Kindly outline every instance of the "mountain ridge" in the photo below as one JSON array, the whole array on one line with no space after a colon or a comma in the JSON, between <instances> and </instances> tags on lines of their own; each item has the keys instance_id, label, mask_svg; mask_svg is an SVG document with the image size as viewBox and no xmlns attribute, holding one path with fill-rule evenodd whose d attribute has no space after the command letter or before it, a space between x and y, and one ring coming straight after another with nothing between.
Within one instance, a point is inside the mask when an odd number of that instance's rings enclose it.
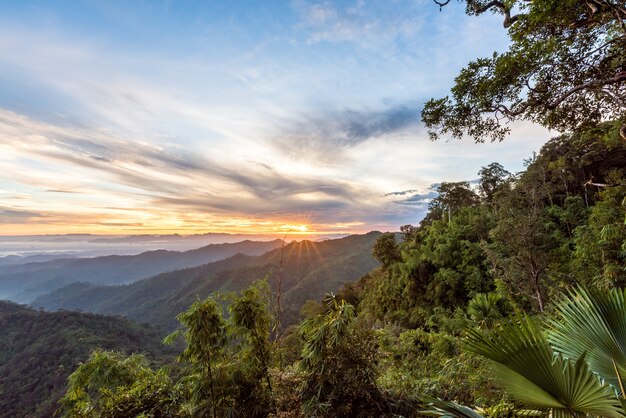
<instances>
[{"instance_id":1,"label":"mountain ridge","mask_svg":"<svg viewBox=\"0 0 626 418\"><path fill-rule=\"evenodd\" d=\"M186 251L157 250L147 251L137 255L113 255L97 257L64 259L10 266L6 266L0 269L0 297L19 302L30 302L38 296L75 282L82 282L105 285L128 283L153 276L160 273L204 264L233 256L238 253L244 253L252 255L259 255L282 245L282 240L277 239L268 242L246 240L236 243L210 244L200 248Z\"/></svg>"},{"instance_id":2,"label":"mountain ridge","mask_svg":"<svg viewBox=\"0 0 626 418\"><path fill-rule=\"evenodd\" d=\"M228 292L241 290L256 280L266 277L275 292L281 272L281 258L283 259L282 274L282 286L285 317L295 318L301 305L309 299L317 300L329 291L337 291L341 285L356 280L377 266L378 262L371 257L371 249L380 232L373 231L366 234L318 242L306 241L294 242L267 252L259 256L236 255L227 259L195 267L160 274L128 285L114 286L94 286L87 284L76 284L58 289L33 301L32 306L50 310L65 309L76 309L108 315L123 315L135 320L151 323L169 330L177 326L176 315L186 309L198 297L205 297L214 292Z\"/></svg>"}]
</instances>

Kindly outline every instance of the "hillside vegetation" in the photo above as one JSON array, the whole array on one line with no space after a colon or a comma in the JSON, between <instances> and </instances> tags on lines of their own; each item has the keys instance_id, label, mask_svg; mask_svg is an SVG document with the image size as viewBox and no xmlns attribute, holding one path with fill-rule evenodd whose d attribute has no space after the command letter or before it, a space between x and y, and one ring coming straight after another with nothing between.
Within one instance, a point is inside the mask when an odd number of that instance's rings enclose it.
<instances>
[{"instance_id":1,"label":"hillside vegetation","mask_svg":"<svg viewBox=\"0 0 626 418\"><path fill-rule=\"evenodd\" d=\"M173 349L161 345L161 335L153 328L146 325L140 325L121 318L114 318L97 315L72 312L61 312L51 313L38 311L9 302L0 301L0 395L0 417L51 417L58 408L57 402L64 392L69 374L96 349L114 350L129 354L137 352L147 353L156 362L171 361Z\"/></svg>"}]
</instances>

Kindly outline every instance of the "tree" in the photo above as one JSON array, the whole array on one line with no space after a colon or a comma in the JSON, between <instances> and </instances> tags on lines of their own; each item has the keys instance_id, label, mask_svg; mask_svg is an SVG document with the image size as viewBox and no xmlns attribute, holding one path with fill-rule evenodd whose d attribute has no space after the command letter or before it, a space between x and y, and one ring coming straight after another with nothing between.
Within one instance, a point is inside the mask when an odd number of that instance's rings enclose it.
<instances>
[{"instance_id":1,"label":"tree","mask_svg":"<svg viewBox=\"0 0 626 418\"><path fill-rule=\"evenodd\" d=\"M179 360L190 364L192 369L192 392L191 401L193 406L194 414L217 417L218 411L226 406L221 404L224 399L216 390L219 380L216 374L215 365L223 356L227 343L226 324L222 317L221 307L210 297L203 300L198 300L186 311L176 317L185 328L183 332L187 345L179 357ZM171 342L179 333L174 333L166 338L166 342Z\"/></svg>"},{"instance_id":2,"label":"tree","mask_svg":"<svg viewBox=\"0 0 626 418\"><path fill-rule=\"evenodd\" d=\"M529 407L550 413L550 416L580 416L589 415L611 417L622 417L625 413L623 403L624 389L623 376L626 370L624 323L626 319L626 291L618 289L589 291L582 288L576 288L556 304L555 314L547 319L547 332L543 331L532 319L526 316L505 322L502 326L486 335L476 330L470 330L467 339L468 349L490 360L500 381L514 398Z\"/></svg>"},{"instance_id":3,"label":"tree","mask_svg":"<svg viewBox=\"0 0 626 418\"><path fill-rule=\"evenodd\" d=\"M473 206L479 203L479 199L475 192L471 189L469 182L442 182L437 189L438 196L431 200L428 206L429 212L421 223L422 226L427 225L438 219L446 219L450 222L453 212L463 207L468 206Z\"/></svg>"},{"instance_id":4,"label":"tree","mask_svg":"<svg viewBox=\"0 0 626 418\"><path fill-rule=\"evenodd\" d=\"M382 264L384 268L388 268L392 264L401 260L400 248L396 242L395 234L390 232L386 232L377 239L372 250L372 256Z\"/></svg>"},{"instance_id":5,"label":"tree","mask_svg":"<svg viewBox=\"0 0 626 418\"><path fill-rule=\"evenodd\" d=\"M509 171L505 170L501 164L495 162L490 164L486 167L482 167L478 173L480 177L479 189L482 196L487 202L492 202L495 194L501 186L507 182L511 175Z\"/></svg>"},{"instance_id":6,"label":"tree","mask_svg":"<svg viewBox=\"0 0 626 418\"><path fill-rule=\"evenodd\" d=\"M270 332L272 319L269 309L271 291L266 280L262 280L254 283L231 302L229 309L234 333L240 341L240 346L234 354L238 361L234 362L237 373L232 374L236 390L235 405L237 412L244 416L264 416L275 409L272 387L269 372L271 357Z\"/></svg>"},{"instance_id":7,"label":"tree","mask_svg":"<svg viewBox=\"0 0 626 418\"><path fill-rule=\"evenodd\" d=\"M69 377L67 392L60 402L65 416L73 418L93 417L108 418L121 418L130 416L171 417L181 417L186 415L181 410L183 398L181 390L173 385L166 373L162 370L156 372L149 368L147 358L137 354L127 357L120 353L95 350L86 363L81 364Z\"/></svg>"},{"instance_id":8,"label":"tree","mask_svg":"<svg viewBox=\"0 0 626 418\"><path fill-rule=\"evenodd\" d=\"M376 375L372 364L375 353L374 339L372 335L359 334L355 326L355 316L354 307L344 301L339 301L333 294L325 297L325 312L302 323L299 330L304 342L299 368L304 374L304 381L300 389L305 416L338 417L346 417L372 415L381 416L386 412L386 406L375 382Z\"/></svg>"},{"instance_id":9,"label":"tree","mask_svg":"<svg viewBox=\"0 0 626 418\"><path fill-rule=\"evenodd\" d=\"M624 220L626 213L626 207L622 204L626 195L626 186L611 187L600 193L601 200L593 206L588 222L575 228L575 239L576 249L574 253L574 264L581 282L603 287L626 286L626 224Z\"/></svg>"},{"instance_id":10,"label":"tree","mask_svg":"<svg viewBox=\"0 0 626 418\"><path fill-rule=\"evenodd\" d=\"M467 312L470 318L478 323L481 327L489 329L492 328L497 321L507 315L510 309L506 301L501 295L496 292L491 292L489 293L478 293L468 302Z\"/></svg>"},{"instance_id":11,"label":"tree","mask_svg":"<svg viewBox=\"0 0 626 418\"><path fill-rule=\"evenodd\" d=\"M554 313L544 321L547 329L542 329L535 320L527 316L522 316L503 322L501 326L487 334L474 329L469 330L466 339L466 347L470 351L486 358L491 364L499 381L516 400L535 411L518 411L517 416L535 415L539 412L548 416L576 417L587 416L622 417L626 414L624 399L625 394L623 377L626 370L626 343L624 324L626 320L626 290L589 290L579 287L562 297L556 305ZM447 401L423 397L428 411L423 412L435 416L483 418L478 411Z\"/></svg>"},{"instance_id":12,"label":"tree","mask_svg":"<svg viewBox=\"0 0 626 418\"><path fill-rule=\"evenodd\" d=\"M591 126L607 119L621 119L621 136L626 140L626 3L622 0L563 0L559 1L495 0L465 0L467 15L480 15L488 11L501 14L511 42L509 50L501 54L495 53L489 58L481 58L468 64L457 77L450 96L428 101L422 112L422 119L428 128L432 140L446 134L456 138L468 135L478 142L501 140L511 131L506 123L518 120L531 121L559 131L572 131ZM451 1L435 1L442 7Z\"/></svg>"},{"instance_id":13,"label":"tree","mask_svg":"<svg viewBox=\"0 0 626 418\"><path fill-rule=\"evenodd\" d=\"M547 219L544 201L545 193L532 177L524 177L518 181L512 190L497 201L498 221L496 227L489 232L493 242L489 244L484 243L483 248L492 264L494 275L503 281L509 292L519 300L534 299L538 310L543 312L548 294L549 268L552 264L558 262L558 242Z\"/></svg>"}]
</instances>

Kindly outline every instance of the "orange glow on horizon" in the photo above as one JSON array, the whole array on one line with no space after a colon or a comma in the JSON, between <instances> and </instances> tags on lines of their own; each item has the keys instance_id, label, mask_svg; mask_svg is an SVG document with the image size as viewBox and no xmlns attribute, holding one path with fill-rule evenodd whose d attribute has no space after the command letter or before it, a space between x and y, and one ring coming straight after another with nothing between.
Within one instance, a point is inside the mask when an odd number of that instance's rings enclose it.
<instances>
[{"instance_id":1,"label":"orange glow on horizon","mask_svg":"<svg viewBox=\"0 0 626 418\"><path fill-rule=\"evenodd\" d=\"M122 217L115 219L105 216L86 216L62 214L58 216L53 216L23 224L4 224L0 229L0 236L71 234L116 235L168 235L172 234L187 235L195 235L213 233L257 235L264 235L282 237L286 235L304 239L308 236L313 237L321 235L365 233L374 228L361 222L339 223L329 224L312 222L300 216L290 220L228 218L224 219L204 219L200 216L194 216L187 219L174 216L165 216L149 217L139 220Z\"/></svg>"}]
</instances>

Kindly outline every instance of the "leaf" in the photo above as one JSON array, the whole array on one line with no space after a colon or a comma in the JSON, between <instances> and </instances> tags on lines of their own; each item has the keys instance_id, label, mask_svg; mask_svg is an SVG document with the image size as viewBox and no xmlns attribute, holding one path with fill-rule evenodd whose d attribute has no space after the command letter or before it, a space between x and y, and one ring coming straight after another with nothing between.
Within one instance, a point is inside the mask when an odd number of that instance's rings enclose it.
<instances>
[{"instance_id":1,"label":"leaf","mask_svg":"<svg viewBox=\"0 0 626 418\"><path fill-rule=\"evenodd\" d=\"M592 370L597 373L616 388L620 387L618 375L626 376L626 290L615 289L607 290L589 290L579 287L560 300L556 305L554 317L548 320L548 340L555 350L570 358L577 358L586 353L586 358Z\"/></svg>"},{"instance_id":2,"label":"leaf","mask_svg":"<svg viewBox=\"0 0 626 418\"><path fill-rule=\"evenodd\" d=\"M485 357L493 362L498 378L512 396L522 403L532 408L550 410L553 415L599 415L609 417L624 417L623 409L612 388L591 371L583 355L576 362L554 353L545 336L531 318L525 316L514 320L506 321L498 328L487 336L475 330L470 330L467 339L467 345L470 351Z\"/></svg>"},{"instance_id":3,"label":"leaf","mask_svg":"<svg viewBox=\"0 0 626 418\"><path fill-rule=\"evenodd\" d=\"M419 411L423 415L439 417L477 418L485 418L480 413L466 406L460 405L453 402L443 400L423 395L419 399L426 404L427 409Z\"/></svg>"}]
</instances>

